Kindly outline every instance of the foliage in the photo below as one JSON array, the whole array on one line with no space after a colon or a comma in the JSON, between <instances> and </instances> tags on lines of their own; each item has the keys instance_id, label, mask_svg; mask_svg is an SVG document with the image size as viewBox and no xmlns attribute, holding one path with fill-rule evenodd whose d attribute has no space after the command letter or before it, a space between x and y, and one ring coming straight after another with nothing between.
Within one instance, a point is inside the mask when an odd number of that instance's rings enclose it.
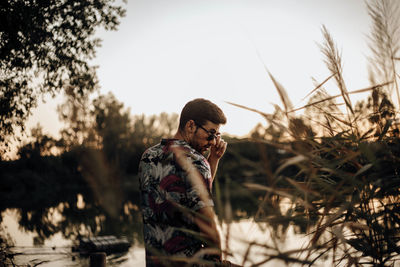
<instances>
[{"instance_id":1,"label":"foliage","mask_svg":"<svg viewBox=\"0 0 400 267\"><path fill-rule=\"evenodd\" d=\"M372 87L352 91L348 91L342 74L341 55L327 29L323 26L322 31L325 41L320 47L331 75L308 95L310 101L303 107L291 109L287 99L281 97L284 109L277 108L275 114L267 114L257 111L267 119L269 126L263 130L260 125L253 135L261 143L267 143L284 151L285 155L276 169L266 165L266 173L270 173L267 186L257 183L247 183L247 187L257 192L264 192L264 198L258 207L257 220L266 221L271 228L271 242L256 244L264 249L264 259L259 264L278 258L288 263L293 262L309 265L319 262L331 261L333 265L361 266L365 265L380 266L391 266L399 260L400 244L400 210L399 185L400 147L396 108L391 100L391 89L398 90L398 75L395 61L398 56L399 33L398 14L398 3L394 1L368 1L367 7L373 23L371 40L372 55L370 73ZM297 249L282 251L279 240L284 239L289 228L307 237L307 241ZM334 96L328 95L322 85L333 77L340 93ZM349 94L367 92L371 93L366 101L361 101L353 106ZM270 75L280 95L285 95L284 88ZM296 116L294 111L305 109L304 115ZM345 110L337 99L343 99Z\"/></svg>"},{"instance_id":2,"label":"foliage","mask_svg":"<svg viewBox=\"0 0 400 267\"><path fill-rule=\"evenodd\" d=\"M93 123L91 111L90 95L80 95L75 91L73 87L67 87L64 93L64 97L65 101L57 107L58 114L61 122L62 122L67 126L60 130L62 146L64 150L69 151L77 146L84 145L88 145L87 143L94 141L94 130L92 125Z\"/></svg>"},{"instance_id":3,"label":"foliage","mask_svg":"<svg viewBox=\"0 0 400 267\"><path fill-rule=\"evenodd\" d=\"M44 1L6 0L0 2L0 143L7 145L7 138L14 134L17 126L24 130L24 123L30 114L32 108L36 106L38 99L46 93L54 95L66 88L72 88L80 95L85 95L96 88L95 68L89 65L88 61L94 57L96 49L100 44L100 40L93 37L97 28L104 28L108 30L115 30L125 12L123 8L115 4L113 0L77 1L65 0L61 1L55 0Z\"/></svg>"}]
</instances>

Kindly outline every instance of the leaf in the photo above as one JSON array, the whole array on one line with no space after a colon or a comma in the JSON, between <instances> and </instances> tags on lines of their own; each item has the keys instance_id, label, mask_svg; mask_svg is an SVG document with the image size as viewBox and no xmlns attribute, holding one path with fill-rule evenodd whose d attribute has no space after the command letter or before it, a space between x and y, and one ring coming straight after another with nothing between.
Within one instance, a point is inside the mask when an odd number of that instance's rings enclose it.
<instances>
[{"instance_id":1,"label":"leaf","mask_svg":"<svg viewBox=\"0 0 400 267\"><path fill-rule=\"evenodd\" d=\"M316 209L311 205L311 204L299 197L297 197L286 192L282 190L266 186L258 184L252 183L244 183L244 186L248 187L250 189L261 190L269 192L275 194L285 197L286 197L302 205L306 208L312 210Z\"/></svg>"},{"instance_id":2,"label":"leaf","mask_svg":"<svg viewBox=\"0 0 400 267\"><path fill-rule=\"evenodd\" d=\"M363 173L369 169L374 165L370 163L363 166L363 167L359 169L355 175L354 175L355 177L358 176Z\"/></svg>"},{"instance_id":3,"label":"leaf","mask_svg":"<svg viewBox=\"0 0 400 267\"><path fill-rule=\"evenodd\" d=\"M303 155L300 155L287 159L284 164L283 164L276 170L275 174L277 174L284 169L289 166L292 165L296 164L303 161L308 160L306 159L308 158Z\"/></svg>"},{"instance_id":4,"label":"leaf","mask_svg":"<svg viewBox=\"0 0 400 267\"><path fill-rule=\"evenodd\" d=\"M358 238L355 238L347 240L347 243L357 250L364 253L362 254L364 255L369 255L369 254L372 250L371 245L367 243L364 239Z\"/></svg>"},{"instance_id":5,"label":"leaf","mask_svg":"<svg viewBox=\"0 0 400 267\"><path fill-rule=\"evenodd\" d=\"M392 119L388 119L385 124L384 128L378 139L378 140L382 140L382 139L385 135L389 129L389 128L392 124L393 120Z\"/></svg>"},{"instance_id":6,"label":"leaf","mask_svg":"<svg viewBox=\"0 0 400 267\"><path fill-rule=\"evenodd\" d=\"M263 116L266 120L271 121L273 120L273 115L271 114L265 113L256 109L251 108L238 104L227 101L225 102L227 103L234 106L244 109L254 112L255 112Z\"/></svg>"},{"instance_id":7,"label":"leaf","mask_svg":"<svg viewBox=\"0 0 400 267\"><path fill-rule=\"evenodd\" d=\"M348 92L346 93L349 94L355 94L369 91L374 90L378 89L377 88L385 86L393 82L386 82L381 84L375 85L371 87L360 89ZM294 112L320 103L342 96L342 94L338 94L340 95L331 96L326 98L306 105L302 107L298 108L288 111L288 113Z\"/></svg>"},{"instance_id":8,"label":"leaf","mask_svg":"<svg viewBox=\"0 0 400 267\"><path fill-rule=\"evenodd\" d=\"M291 184L296 187L296 188L304 193L312 193L314 195L319 196L321 195L317 192L309 188L305 183L301 183L291 179L287 177L286 176L286 180Z\"/></svg>"},{"instance_id":9,"label":"leaf","mask_svg":"<svg viewBox=\"0 0 400 267\"><path fill-rule=\"evenodd\" d=\"M371 229L370 228L368 225L357 222L356 222L348 221L350 222L345 222L344 224L345 226L350 228L354 230L355 229L362 230L366 231Z\"/></svg>"},{"instance_id":10,"label":"leaf","mask_svg":"<svg viewBox=\"0 0 400 267\"><path fill-rule=\"evenodd\" d=\"M282 124L275 120L274 121L274 116L271 114L260 111L256 109L251 108L238 104L227 101L225 102L231 105L257 113L261 115L270 123L275 125L282 131L287 131L287 128Z\"/></svg>"},{"instance_id":11,"label":"leaf","mask_svg":"<svg viewBox=\"0 0 400 267\"><path fill-rule=\"evenodd\" d=\"M290 194L278 189L262 185L253 183L244 183L244 187L245 186L250 189L261 190L280 195L284 197L290 198L290 200L293 196Z\"/></svg>"},{"instance_id":12,"label":"leaf","mask_svg":"<svg viewBox=\"0 0 400 267\"><path fill-rule=\"evenodd\" d=\"M329 80L337 74L338 73L335 73L331 75L327 78L321 83L315 87L312 91L305 96L301 101L305 100L306 98L312 94L317 90Z\"/></svg>"}]
</instances>

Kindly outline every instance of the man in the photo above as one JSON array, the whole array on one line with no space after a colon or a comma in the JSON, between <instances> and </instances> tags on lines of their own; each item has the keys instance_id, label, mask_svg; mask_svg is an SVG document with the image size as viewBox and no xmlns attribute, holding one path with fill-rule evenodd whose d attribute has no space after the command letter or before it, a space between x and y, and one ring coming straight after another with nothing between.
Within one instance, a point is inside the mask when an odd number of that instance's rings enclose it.
<instances>
[{"instance_id":1,"label":"man","mask_svg":"<svg viewBox=\"0 0 400 267\"><path fill-rule=\"evenodd\" d=\"M158 144L146 150L142 157L139 167L139 174L141 193L141 204L144 227L144 236L147 266L212 266L220 264L221 258L220 238L214 218L213 201L211 197L212 184L216 173L219 161L226 149L227 144L221 137L219 131L220 125L226 123L226 117L220 108L210 101L203 99L196 99L187 103L180 114L179 127L173 139L164 139Z\"/></svg>"}]
</instances>

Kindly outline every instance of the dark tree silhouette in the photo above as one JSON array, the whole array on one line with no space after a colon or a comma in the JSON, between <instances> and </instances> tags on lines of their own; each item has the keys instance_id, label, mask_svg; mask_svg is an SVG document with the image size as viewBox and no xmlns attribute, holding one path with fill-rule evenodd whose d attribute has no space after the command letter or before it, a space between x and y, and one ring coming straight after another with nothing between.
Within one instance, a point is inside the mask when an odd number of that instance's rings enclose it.
<instances>
[{"instance_id":1,"label":"dark tree silhouette","mask_svg":"<svg viewBox=\"0 0 400 267\"><path fill-rule=\"evenodd\" d=\"M100 39L94 37L96 29L116 30L125 11L122 6L115 4L115 0L84 0L80 1L64 0L50 0L46 1L26 0L2 0L0 4L0 143L7 145L7 140L19 127L24 131L24 124L32 109L37 105L38 99L46 93L55 94L66 88L74 88L77 94L85 95L96 87L95 68L89 65L88 61L95 56L96 48L100 43Z\"/></svg>"}]
</instances>

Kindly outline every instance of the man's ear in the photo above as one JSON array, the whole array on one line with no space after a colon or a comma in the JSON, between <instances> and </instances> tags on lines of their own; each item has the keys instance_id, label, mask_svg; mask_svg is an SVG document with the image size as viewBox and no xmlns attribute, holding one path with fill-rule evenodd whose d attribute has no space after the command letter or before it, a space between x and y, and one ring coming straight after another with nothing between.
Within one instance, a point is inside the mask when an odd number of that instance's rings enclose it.
<instances>
[{"instance_id":1,"label":"man's ear","mask_svg":"<svg viewBox=\"0 0 400 267\"><path fill-rule=\"evenodd\" d=\"M185 127L186 132L190 133L194 133L196 130L196 125L194 121L195 120L190 120L186 122Z\"/></svg>"}]
</instances>

